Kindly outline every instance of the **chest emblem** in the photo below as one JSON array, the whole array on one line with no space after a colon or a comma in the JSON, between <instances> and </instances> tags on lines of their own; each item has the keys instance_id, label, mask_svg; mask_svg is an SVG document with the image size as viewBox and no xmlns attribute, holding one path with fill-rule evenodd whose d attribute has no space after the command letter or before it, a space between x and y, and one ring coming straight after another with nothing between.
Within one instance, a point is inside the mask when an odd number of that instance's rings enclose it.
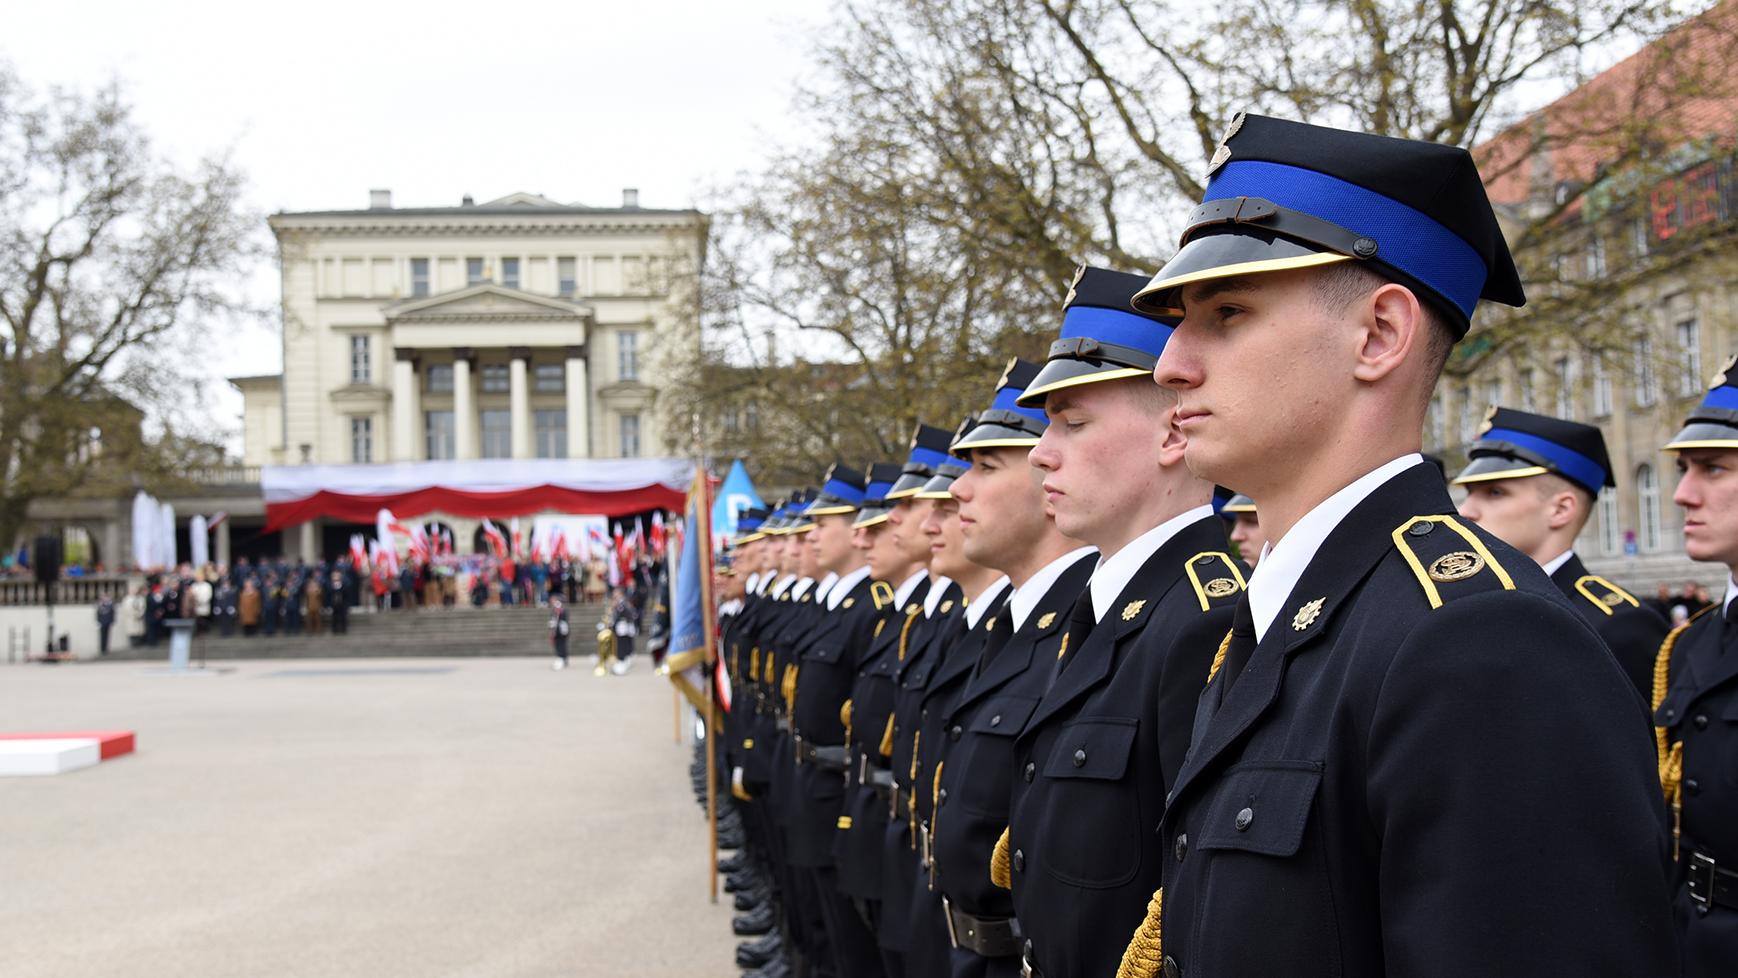
<instances>
[{"instance_id":1,"label":"chest emblem","mask_svg":"<svg viewBox=\"0 0 1738 978\"><path fill-rule=\"evenodd\" d=\"M1238 584L1229 578L1221 577L1209 581L1205 584L1203 589L1210 598L1221 598L1229 596L1238 591Z\"/></svg>"},{"instance_id":2,"label":"chest emblem","mask_svg":"<svg viewBox=\"0 0 1738 978\"><path fill-rule=\"evenodd\" d=\"M1064 658L1068 650L1069 640L1072 634L1065 631L1062 638L1059 648L1057 659L1060 660Z\"/></svg>"},{"instance_id":3,"label":"chest emblem","mask_svg":"<svg viewBox=\"0 0 1738 978\"><path fill-rule=\"evenodd\" d=\"M1120 614L1123 621L1131 621L1140 614L1146 603L1145 598L1127 603Z\"/></svg>"},{"instance_id":4,"label":"chest emblem","mask_svg":"<svg viewBox=\"0 0 1738 978\"><path fill-rule=\"evenodd\" d=\"M1472 577L1484 568L1485 562L1482 556L1471 551L1455 551L1437 558L1428 569L1428 576L1434 581L1440 583L1451 583Z\"/></svg>"},{"instance_id":5,"label":"chest emblem","mask_svg":"<svg viewBox=\"0 0 1738 978\"><path fill-rule=\"evenodd\" d=\"M1041 617L1037 622L1037 626L1040 630L1049 628L1056 618L1056 612L1048 612Z\"/></svg>"},{"instance_id":6,"label":"chest emblem","mask_svg":"<svg viewBox=\"0 0 1738 978\"><path fill-rule=\"evenodd\" d=\"M848 609L852 607L854 603L854 598L850 597L846 597L842 603L842 607Z\"/></svg>"},{"instance_id":7,"label":"chest emblem","mask_svg":"<svg viewBox=\"0 0 1738 978\"><path fill-rule=\"evenodd\" d=\"M1304 631L1319 618L1326 598L1317 598L1299 608L1292 621L1292 627L1297 631Z\"/></svg>"}]
</instances>

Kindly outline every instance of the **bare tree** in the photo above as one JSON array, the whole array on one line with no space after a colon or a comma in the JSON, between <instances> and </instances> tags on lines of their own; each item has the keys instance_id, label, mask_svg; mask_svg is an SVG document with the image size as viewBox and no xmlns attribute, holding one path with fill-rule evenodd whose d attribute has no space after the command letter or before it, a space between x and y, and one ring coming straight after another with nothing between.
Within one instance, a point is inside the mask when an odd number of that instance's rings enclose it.
<instances>
[{"instance_id":1,"label":"bare tree","mask_svg":"<svg viewBox=\"0 0 1738 978\"><path fill-rule=\"evenodd\" d=\"M171 471L187 440L166 432L146 438L140 428L148 411L160 428L177 406L195 402L196 334L244 310L233 289L259 251L253 240L259 223L240 206L241 177L226 163L210 160L185 173L154 155L115 85L90 95L60 90L34 93L0 64L0 475L0 542L16 539L31 500L86 488L93 480L135 477L147 481Z\"/></svg>"}]
</instances>

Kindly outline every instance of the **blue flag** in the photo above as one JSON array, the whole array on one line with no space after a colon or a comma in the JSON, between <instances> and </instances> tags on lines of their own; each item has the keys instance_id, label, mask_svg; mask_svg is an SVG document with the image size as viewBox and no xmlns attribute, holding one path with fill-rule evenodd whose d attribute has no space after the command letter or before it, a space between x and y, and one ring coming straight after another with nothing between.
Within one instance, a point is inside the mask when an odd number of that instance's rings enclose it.
<instances>
[{"instance_id":1,"label":"blue flag","mask_svg":"<svg viewBox=\"0 0 1738 978\"><path fill-rule=\"evenodd\" d=\"M764 502L758 495L741 461L736 459L718 491L712 514L712 532L716 540L722 541L737 534L739 514L746 509L765 506Z\"/></svg>"},{"instance_id":2,"label":"blue flag","mask_svg":"<svg viewBox=\"0 0 1738 978\"><path fill-rule=\"evenodd\" d=\"M697 467L695 481L688 496L685 524L672 585L670 641L665 661L671 680L703 716L712 716L705 689L710 655L712 549L707 477L704 467ZM726 685L716 691L717 702L728 708L729 693ZM714 672L715 680L722 682L723 669Z\"/></svg>"}]
</instances>

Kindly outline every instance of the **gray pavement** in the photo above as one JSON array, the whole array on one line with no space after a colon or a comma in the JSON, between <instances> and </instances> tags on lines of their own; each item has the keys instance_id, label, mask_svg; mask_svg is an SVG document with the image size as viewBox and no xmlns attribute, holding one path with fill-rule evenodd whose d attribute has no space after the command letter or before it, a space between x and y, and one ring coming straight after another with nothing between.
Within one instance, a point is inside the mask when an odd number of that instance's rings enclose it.
<instances>
[{"instance_id":1,"label":"gray pavement","mask_svg":"<svg viewBox=\"0 0 1738 978\"><path fill-rule=\"evenodd\" d=\"M0 668L0 731L130 728L138 732L138 753L58 777L0 779L0 974L6 978L233 978L237 976L452 976L693 976L733 973L727 896L714 906L706 900L705 823L688 785L689 746L674 744L671 685L648 672L643 656L628 677L595 678L582 664L556 674L545 659L340 660L228 664L235 671L204 679L150 675L139 663Z\"/></svg>"}]
</instances>

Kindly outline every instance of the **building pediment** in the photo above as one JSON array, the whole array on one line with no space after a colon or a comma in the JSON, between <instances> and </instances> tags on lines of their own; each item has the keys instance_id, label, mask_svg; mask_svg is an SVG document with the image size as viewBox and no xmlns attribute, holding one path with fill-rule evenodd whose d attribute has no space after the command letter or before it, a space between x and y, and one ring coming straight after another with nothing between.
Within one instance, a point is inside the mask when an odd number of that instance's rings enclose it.
<instances>
[{"instance_id":1,"label":"building pediment","mask_svg":"<svg viewBox=\"0 0 1738 978\"><path fill-rule=\"evenodd\" d=\"M592 309L587 305L501 286L493 283L482 283L461 289L426 297L403 301L387 306L384 311L389 323L444 322L461 321L584 321L592 318Z\"/></svg>"}]
</instances>

